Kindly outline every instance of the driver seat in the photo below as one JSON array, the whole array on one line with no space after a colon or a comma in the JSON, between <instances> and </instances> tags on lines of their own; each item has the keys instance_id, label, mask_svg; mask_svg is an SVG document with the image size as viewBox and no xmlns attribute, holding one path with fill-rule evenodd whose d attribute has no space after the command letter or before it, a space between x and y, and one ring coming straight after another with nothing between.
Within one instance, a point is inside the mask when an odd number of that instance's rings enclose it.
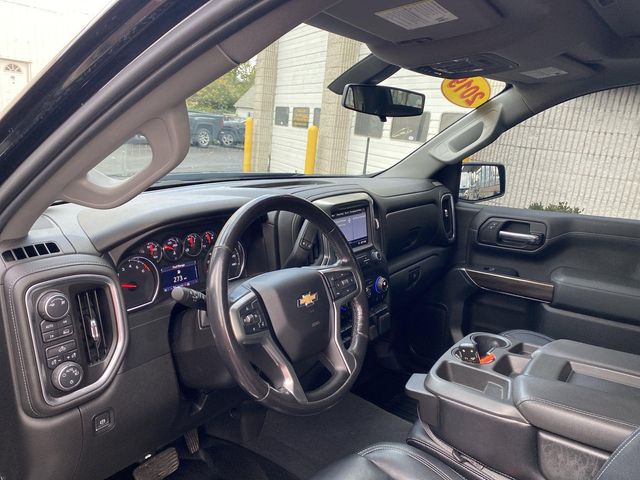
<instances>
[{"instance_id":1,"label":"driver seat","mask_svg":"<svg viewBox=\"0 0 640 480\"><path fill-rule=\"evenodd\" d=\"M374 445L356 454L351 455L330 465L314 476L312 480L470 480L476 480L476 476L464 476L434 457L410 446L398 443L383 443ZM624 480L636 478L640 469L640 429L638 429L614 451L593 480Z\"/></svg>"}]
</instances>

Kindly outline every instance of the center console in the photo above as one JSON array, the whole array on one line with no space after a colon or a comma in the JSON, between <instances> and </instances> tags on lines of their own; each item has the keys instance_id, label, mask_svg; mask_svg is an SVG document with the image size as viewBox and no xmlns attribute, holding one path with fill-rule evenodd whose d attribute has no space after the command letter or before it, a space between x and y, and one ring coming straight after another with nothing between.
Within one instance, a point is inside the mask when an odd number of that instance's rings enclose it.
<instances>
[{"instance_id":1,"label":"center console","mask_svg":"<svg viewBox=\"0 0 640 480\"><path fill-rule=\"evenodd\" d=\"M329 214L350 244L363 275L369 307L370 340L374 340L390 330L390 319L388 293L389 288L387 263L384 257L381 242L377 219L375 218L373 202L370 196L364 193L355 193L321 199L313 202ZM341 314L341 334L344 342L348 344L351 338L352 326L351 312L348 306L343 306Z\"/></svg>"},{"instance_id":2,"label":"center console","mask_svg":"<svg viewBox=\"0 0 640 480\"><path fill-rule=\"evenodd\" d=\"M591 479L616 447L640 425L640 356L633 355L566 340L556 340L541 347L525 343L514 343L502 336L484 333L473 333L462 339L440 358L428 375L414 375L407 384L408 394L418 400L420 420L411 433L410 443L483 478L501 479L512 477L520 479Z\"/></svg>"}]
</instances>

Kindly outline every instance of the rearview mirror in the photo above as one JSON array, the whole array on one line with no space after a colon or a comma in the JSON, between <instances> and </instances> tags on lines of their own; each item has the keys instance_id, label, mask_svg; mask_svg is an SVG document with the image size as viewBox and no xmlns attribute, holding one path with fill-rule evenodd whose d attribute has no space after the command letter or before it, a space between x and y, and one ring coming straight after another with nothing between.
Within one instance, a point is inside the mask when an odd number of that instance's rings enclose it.
<instances>
[{"instance_id":1,"label":"rearview mirror","mask_svg":"<svg viewBox=\"0 0 640 480\"><path fill-rule=\"evenodd\" d=\"M505 165L497 164L466 163L462 165L459 192L459 199L464 201L475 202L496 198L502 196L505 191Z\"/></svg>"},{"instance_id":2,"label":"rearview mirror","mask_svg":"<svg viewBox=\"0 0 640 480\"><path fill-rule=\"evenodd\" d=\"M386 121L386 117L401 117L418 116L423 113L425 98L423 94L407 90L384 86L368 84L349 84L345 86L342 99L342 106L348 109L358 112L378 116L382 121Z\"/></svg>"}]
</instances>

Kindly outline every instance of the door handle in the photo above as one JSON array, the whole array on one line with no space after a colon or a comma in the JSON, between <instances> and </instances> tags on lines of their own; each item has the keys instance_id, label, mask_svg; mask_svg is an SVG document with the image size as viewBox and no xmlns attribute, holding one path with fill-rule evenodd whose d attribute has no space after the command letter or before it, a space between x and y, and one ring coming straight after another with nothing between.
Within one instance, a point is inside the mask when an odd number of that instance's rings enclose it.
<instances>
[{"instance_id":1,"label":"door handle","mask_svg":"<svg viewBox=\"0 0 640 480\"><path fill-rule=\"evenodd\" d=\"M541 245L543 240L543 234L527 234L523 233L513 232L503 230L498 232L498 236L499 240L519 243L523 243L529 245Z\"/></svg>"}]
</instances>

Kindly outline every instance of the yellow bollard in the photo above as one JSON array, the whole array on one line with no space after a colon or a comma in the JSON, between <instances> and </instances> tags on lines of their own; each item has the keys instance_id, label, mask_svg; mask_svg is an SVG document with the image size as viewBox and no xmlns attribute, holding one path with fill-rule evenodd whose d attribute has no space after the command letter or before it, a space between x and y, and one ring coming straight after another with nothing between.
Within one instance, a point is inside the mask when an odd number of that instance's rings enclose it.
<instances>
[{"instance_id":1,"label":"yellow bollard","mask_svg":"<svg viewBox=\"0 0 640 480\"><path fill-rule=\"evenodd\" d=\"M304 174L315 174L315 168L317 144L319 131L318 127L315 125L311 125L308 130L308 135L306 153L305 163L304 170Z\"/></svg>"},{"instance_id":2,"label":"yellow bollard","mask_svg":"<svg viewBox=\"0 0 640 480\"><path fill-rule=\"evenodd\" d=\"M244 147L243 168L243 172L247 173L251 172L251 158L252 148L253 118L248 117L245 122L245 130Z\"/></svg>"}]
</instances>

